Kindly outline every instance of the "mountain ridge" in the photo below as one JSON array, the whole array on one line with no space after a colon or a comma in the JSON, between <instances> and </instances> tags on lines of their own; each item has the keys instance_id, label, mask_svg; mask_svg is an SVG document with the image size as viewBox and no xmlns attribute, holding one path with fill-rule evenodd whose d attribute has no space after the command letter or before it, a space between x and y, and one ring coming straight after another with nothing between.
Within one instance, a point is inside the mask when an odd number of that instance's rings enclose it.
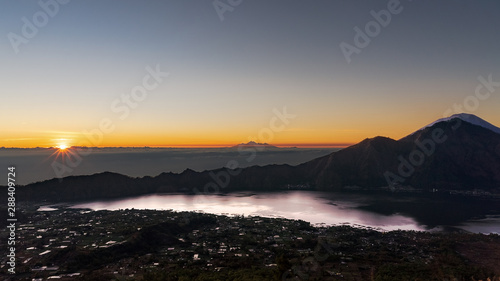
<instances>
[{"instance_id":1,"label":"mountain ridge","mask_svg":"<svg viewBox=\"0 0 500 281\"><path fill-rule=\"evenodd\" d=\"M459 119L462 121L488 129L498 134L500 134L500 128L495 126L494 125L475 115L471 114L463 113L459 113L461 114L455 114L448 117L445 117L437 120L425 126L411 134L409 135L411 135L426 128L431 127L436 124L442 122L449 122L454 120L455 119Z\"/></svg>"}]
</instances>

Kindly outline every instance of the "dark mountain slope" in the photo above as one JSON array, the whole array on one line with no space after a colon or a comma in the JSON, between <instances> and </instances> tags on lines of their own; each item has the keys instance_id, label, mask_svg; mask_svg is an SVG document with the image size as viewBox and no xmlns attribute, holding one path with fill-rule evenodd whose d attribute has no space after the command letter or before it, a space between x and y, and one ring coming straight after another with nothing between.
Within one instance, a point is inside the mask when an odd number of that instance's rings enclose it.
<instances>
[{"instance_id":1,"label":"dark mountain slope","mask_svg":"<svg viewBox=\"0 0 500 281\"><path fill-rule=\"evenodd\" d=\"M383 137L378 137L370 139L366 139L357 144L337 152L331 154L308 162L298 166L299 173L304 175L316 185L319 189L326 190L339 189L345 186L378 187L386 185L383 175L387 168L395 163L400 148L397 141Z\"/></svg>"},{"instance_id":2,"label":"dark mountain slope","mask_svg":"<svg viewBox=\"0 0 500 281\"><path fill-rule=\"evenodd\" d=\"M382 137L367 139L357 144L324 157L313 160L298 166L302 173L310 180L314 181L319 189L327 190L338 189L347 186L373 187L396 186L410 186L421 189L474 189L495 190L500 188L500 135L495 133L488 129L465 122L444 121L417 132L398 141Z\"/></svg>"}]
</instances>

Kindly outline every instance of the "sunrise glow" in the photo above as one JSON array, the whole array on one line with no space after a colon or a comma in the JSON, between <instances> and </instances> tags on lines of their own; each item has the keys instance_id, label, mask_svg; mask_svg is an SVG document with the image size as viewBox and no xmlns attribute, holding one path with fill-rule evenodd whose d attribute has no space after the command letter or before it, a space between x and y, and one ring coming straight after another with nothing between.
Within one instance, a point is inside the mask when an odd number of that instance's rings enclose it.
<instances>
[{"instance_id":1,"label":"sunrise glow","mask_svg":"<svg viewBox=\"0 0 500 281\"><path fill-rule=\"evenodd\" d=\"M60 150L65 150L69 147L67 145L63 144L60 145L56 147Z\"/></svg>"}]
</instances>

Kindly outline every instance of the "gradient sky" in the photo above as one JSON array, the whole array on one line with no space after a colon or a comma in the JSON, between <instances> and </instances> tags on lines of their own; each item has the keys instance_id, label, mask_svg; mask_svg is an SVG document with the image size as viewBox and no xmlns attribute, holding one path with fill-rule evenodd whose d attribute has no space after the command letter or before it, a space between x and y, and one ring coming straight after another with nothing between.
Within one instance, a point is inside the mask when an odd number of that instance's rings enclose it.
<instances>
[{"instance_id":1,"label":"gradient sky","mask_svg":"<svg viewBox=\"0 0 500 281\"><path fill-rule=\"evenodd\" d=\"M59 11L25 44L19 45L17 55L8 36L13 33L23 37L23 16L30 21L43 10L37 1L16 0L3 3L0 13L0 69L1 115L0 146L24 147L91 144L81 131L97 130L102 119L109 119L116 128L112 133L103 133L98 146L178 146L235 144L251 140L279 144L345 144L380 135L398 139L443 116L447 110L473 96L481 75L500 82L500 1L401 1L402 12L392 15L391 21L348 64L339 46L343 42L354 44L355 26L362 28L374 18L369 12L385 9L390 1L283 1L245 0L231 11L224 12L222 22L211 1L200 0L144 1L74 0L59 7ZM148 66L157 67L171 74L123 119L110 108L113 102L142 84ZM500 127L500 86L487 99L480 101L476 108L460 110L475 114ZM280 132L273 132L272 137L259 138L259 132L269 132L274 109L283 110L296 116Z\"/></svg>"}]
</instances>

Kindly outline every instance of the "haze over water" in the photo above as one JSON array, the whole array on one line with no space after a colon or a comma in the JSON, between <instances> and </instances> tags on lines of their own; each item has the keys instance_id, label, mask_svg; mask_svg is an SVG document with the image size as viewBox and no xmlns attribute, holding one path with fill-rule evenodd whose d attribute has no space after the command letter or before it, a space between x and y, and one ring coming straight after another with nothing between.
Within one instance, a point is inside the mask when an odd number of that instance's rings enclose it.
<instances>
[{"instance_id":1,"label":"haze over water","mask_svg":"<svg viewBox=\"0 0 500 281\"><path fill-rule=\"evenodd\" d=\"M69 155L77 165L70 166L67 157L64 161L61 156L57 156L54 149L42 149L0 149L0 165L5 166L16 164L18 171L17 184L27 184L59 177L52 165L56 162L67 165L69 169L65 169L62 177L77 175L88 175L107 171L119 173L133 177L154 176L164 172L170 172L179 173L189 168L196 171L200 171L225 167L229 161L237 161L239 167L246 167L254 165L283 164L296 165L328 154L339 149L335 148L290 148L270 149L263 151L256 151L254 159L250 153L240 152L234 148L94 148L91 154L83 156L81 161L77 162L73 156Z\"/></svg>"}]
</instances>

